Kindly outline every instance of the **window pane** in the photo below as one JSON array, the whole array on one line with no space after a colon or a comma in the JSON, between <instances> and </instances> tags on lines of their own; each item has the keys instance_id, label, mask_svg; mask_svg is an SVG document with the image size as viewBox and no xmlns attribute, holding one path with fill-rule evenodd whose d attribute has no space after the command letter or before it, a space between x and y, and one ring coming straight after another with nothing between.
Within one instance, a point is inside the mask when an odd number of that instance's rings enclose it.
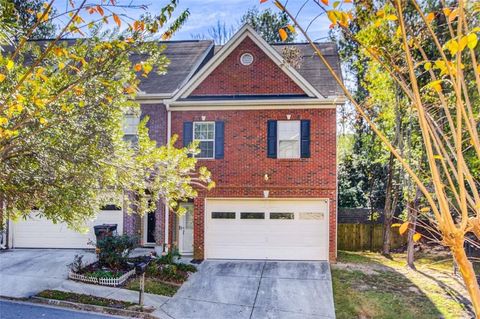
<instances>
[{"instance_id":1,"label":"window pane","mask_svg":"<svg viewBox=\"0 0 480 319\"><path fill-rule=\"evenodd\" d=\"M195 123L194 134L194 139L201 140L210 139L214 139L214 123Z\"/></svg>"},{"instance_id":2,"label":"window pane","mask_svg":"<svg viewBox=\"0 0 480 319\"><path fill-rule=\"evenodd\" d=\"M241 215L241 219L264 219L265 217L265 213L255 212L242 212Z\"/></svg>"},{"instance_id":3,"label":"window pane","mask_svg":"<svg viewBox=\"0 0 480 319\"><path fill-rule=\"evenodd\" d=\"M123 126L124 131L125 135L137 135L138 133L138 127L140 120L141 119L137 116L132 114L127 114L124 119Z\"/></svg>"},{"instance_id":4,"label":"window pane","mask_svg":"<svg viewBox=\"0 0 480 319\"><path fill-rule=\"evenodd\" d=\"M201 158L213 158L214 156L213 152L214 142L212 141L202 141L199 143L199 147L201 151L196 157Z\"/></svg>"},{"instance_id":5,"label":"window pane","mask_svg":"<svg viewBox=\"0 0 480 319\"><path fill-rule=\"evenodd\" d=\"M236 213L234 212L212 212L212 219L235 219L236 217Z\"/></svg>"},{"instance_id":6,"label":"window pane","mask_svg":"<svg viewBox=\"0 0 480 319\"><path fill-rule=\"evenodd\" d=\"M274 212L270 213L270 219L294 219L294 213L281 213Z\"/></svg>"},{"instance_id":7,"label":"window pane","mask_svg":"<svg viewBox=\"0 0 480 319\"><path fill-rule=\"evenodd\" d=\"M281 158L299 158L299 142L298 140L294 141L284 141L280 140L279 142L278 157Z\"/></svg>"},{"instance_id":8,"label":"window pane","mask_svg":"<svg viewBox=\"0 0 480 319\"><path fill-rule=\"evenodd\" d=\"M300 134L300 122L298 121L278 121L278 138L280 141L283 140L299 140Z\"/></svg>"},{"instance_id":9,"label":"window pane","mask_svg":"<svg viewBox=\"0 0 480 319\"><path fill-rule=\"evenodd\" d=\"M324 218L324 213L318 212L319 213L315 213L311 212L313 213L300 213L300 219L309 220L323 220Z\"/></svg>"},{"instance_id":10,"label":"window pane","mask_svg":"<svg viewBox=\"0 0 480 319\"><path fill-rule=\"evenodd\" d=\"M130 142L132 146L137 146L138 142L138 135L127 134L123 136L124 141L129 142Z\"/></svg>"},{"instance_id":11,"label":"window pane","mask_svg":"<svg viewBox=\"0 0 480 319\"><path fill-rule=\"evenodd\" d=\"M111 211L113 210L118 211L122 210L120 209L122 208L114 204L108 204L103 206L102 205L101 210Z\"/></svg>"}]
</instances>

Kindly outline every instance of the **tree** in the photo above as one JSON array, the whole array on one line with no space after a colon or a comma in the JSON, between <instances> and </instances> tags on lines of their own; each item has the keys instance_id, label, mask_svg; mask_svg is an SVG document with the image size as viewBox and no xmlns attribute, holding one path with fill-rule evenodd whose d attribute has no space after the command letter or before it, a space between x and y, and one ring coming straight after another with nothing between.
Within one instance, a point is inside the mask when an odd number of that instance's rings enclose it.
<instances>
[{"instance_id":1,"label":"tree","mask_svg":"<svg viewBox=\"0 0 480 319\"><path fill-rule=\"evenodd\" d=\"M291 21L285 13L275 13L269 9L261 11L255 7L249 9L242 17L238 26L227 26L225 22L217 21L215 25L209 28L205 34L193 34L192 39L211 39L218 45L222 45L226 43L243 24L248 24L269 43L278 43L282 41L282 36L287 37L283 40L286 42L292 42L295 40L296 34L286 26L291 25ZM284 35L280 35L276 30L281 28L285 28Z\"/></svg>"},{"instance_id":2,"label":"tree","mask_svg":"<svg viewBox=\"0 0 480 319\"><path fill-rule=\"evenodd\" d=\"M17 29L18 30L15 38L19 39L21 35L26 33L30 29L38 22L38 18L36 13L41 12L44 6L45 2L42 0L7 0L13 2L14 7L15 11L15 18ZM29 37L29 39L44 39L53 38L55 35L56 27L52 20L47 19L47 20L37 26ZM55 15L55 10L52 10L50 15Z\"/></svg>"},{"instance_id":3,"label":"tree","mask_svg":"<svg viewBox=\"0 0 480 319\"><path fill-rule=\"evenodd\" d=\"M269 43L288 42L293 42L297 34L291 30L287 26L291 24L291 21L285 12L276 13L269 9L259 11L258 8L250 8L244 15L241 20L241 24L249 24L258 33L263 37L263 39ZM283 39L281 34L277 31L281 29L285 31L286 38Z\"/></svg>"},{"instance_id":4,"label":"tree","mask_svg":"<svg viewBox=\"0 0 480 319\"><path fill-rule=\"evenodd\" d=\"M353 105L386 147L394 156L424 196L427 205L419 210L428 219L442 238L442 243L449 248L458 266L478 318L480 318L480 290L472 264L468 259L464 246L466 234L472 232L480 239L480 194L478 188L478 161L473 159L480 159L480 143L478 125L480 86L480 72L476 55L479 27L479 3L460 1L447 5L443 3L441 11L428 12L415 0L406 2L395 0L391 11L383 7L376 8L374 25L388 27L391 35L398 40L398 55L393 55L378 43L366 43L348 31L348 24L355 13L346 11L340 2L328 8L328 1L317 2L319 9L326 13L334 27L342 28L354 39L373 61L377 63L401 89L408 99L411 112L415 113L425 153L427 172L422 172L410 165L409 161L369 117L364 106L358 103L335 73L321 52L293 15L280 1L276 0L276 5L286 12L294 22L296 27L305 37ZM431 59L425 54L427 48L433 48L440 57ZM432 27L445 22L449 29L444 34ZM410 5L418 19L407 19L406 10ZM400 227L401 233L406 232L411 225L408 221ZM420 76L427 84L420 87ZM421 27L417 22L422 21Z\"/></svg>"},{"instance_id":5,"label":"tree","mask_svg":"<svg viewBox=\"0 0 480 319\"><path fill-rule=\"evenodd\" d=\"M191 38L201 40L212 39L216 45L222 45L226 43L234 34L237 30L232 26L227 26L225 22L221 22L220 20L217 20L216 24L208 29L206 34L193 34Z\"/></svg>"},{"instance_id":6,"label":"tree","mask_svg":"<svg viewBox=\"0 0 480 319\"><path fill-rule=\"evenodd\" d=\"M85 1L76 7L69 8L69 20L52 41L27 41L37 26L33 26L12 46L0 53L0 198L6 205L8 216L13 219L27 216L33 208L39 209L41 215L56 222L66 222L71 228L80 228L84 221L91 218L103 204L125 200L126 208L141 214L154 208L160 198L170 207L176 210L177 202L196 196L195 187L213 187L210 174L205 168L196 169L196 160L189 155L197 153L196 145L180 149L173 147L174 141L166 146L159 147L149 138L145 120L140 124L138 142L134 144L124 140L122 127L125 114L140 113L139 104L134 101L140 77L148 77L150 72L165 73L169 61L162 53L164 46L144 40L162 30L161 37L166 40L187 20L188 11L182 12L176 19L167 24L178 2L173 0L163 8L158 16L132 21L122 33L118 29L126 23L126 17L116 13L117 6L114 1L93 6L85 6ZM39 23L45 22L52 13L51 1L42 11L36 13ZM63 37L90 32L89 37L76 40L62 40ZM95 22L87 24L81 14L87 15ZM114 23L118 28L106 30L107 22ZM143 58L132 63L132 56Z\"/></svg>"}]
</instances>

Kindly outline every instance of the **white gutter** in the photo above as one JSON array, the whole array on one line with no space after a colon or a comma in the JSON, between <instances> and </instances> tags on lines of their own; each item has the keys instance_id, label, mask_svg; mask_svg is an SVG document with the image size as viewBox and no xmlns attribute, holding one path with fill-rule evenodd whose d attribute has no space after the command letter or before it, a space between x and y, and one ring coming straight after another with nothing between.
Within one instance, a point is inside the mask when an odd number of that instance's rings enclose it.
<instances>
[{"instance_id":1,"label":"white gutter","mask_svg":"<svg viewBox=\"0 0 480 319\"><path fill-rule=\"evenodd\" d=\"M165 204L165 213L164 232L164 236L165 240L164 241L166 250L169 251L168 245L170 241L169 234L169 217L170 213L169 209L168 204ZM165 104L167 112L167 148L169 144L171 139L171 112L168 104Z\"/></svg>"},{"instance_id":2,"label":"white gutter","mask_svg":"<svg viewBox=\"0 0 480 319\"><path fill-rule=\"evenodd\" d=\"M335 107L337 105L346 103L346 99L343 97L335 97L337 98L319 99L304 99L300 98L290 99L283 99L279 98L273 99L263 99L241 100L187 100L179 101L169 100L165 100L165 103L170 105L171 109L179 107L190 106L234 106L238 108L248 106L273 106L277 107L281 105L286 105L292 108L297 106L301 107L307 105L311 105Z\"/></svg>"}]
</instances>

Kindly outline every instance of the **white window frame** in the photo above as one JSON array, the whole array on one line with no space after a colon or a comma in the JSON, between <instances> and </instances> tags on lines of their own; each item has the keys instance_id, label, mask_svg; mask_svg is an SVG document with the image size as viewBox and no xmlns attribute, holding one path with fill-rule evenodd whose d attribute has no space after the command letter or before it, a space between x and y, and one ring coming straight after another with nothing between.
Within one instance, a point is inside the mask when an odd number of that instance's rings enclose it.
<instances>
[{"instance_id":1,"label":"white window frame","mask_svg":"<svg viewBox=\"0 0 480 319\"><path fill-rule=\"evenodd\" d=\"M132 136L137 138L137 142L138 142L139 132L139 127L141 120L141 119L140 115L131 113L124 114L123 125L122 129L124 134L123 133L124 138L127 136ZM127 132L126 128L131 126L127 125L127 120L129 119L134 119L138 121L135 126L135 132Z\"/></svg>"},{"instance_id":2,"label":"white window frame","mask_svg":"<svg viewBox=\"0 0 480 319\"><path fill-rule=\"evenodd\" d=\"M201 141L208 142L213 142L213 148L212 157L196 157L195 155L195 158L200 159L215 159L215 139L216 135L215 126L215 122L213 121L201 121L199 122L193 122L192 136L192 140L194 141L203 142ZM195 128L197 124L213 124L213 139L196 139L195 136Z\"/></svg>"},{"instance_id":3,"label":"white window frame","mask_svg":"<svg viewBox=\"0 0 480 319\"><path fill-rule=\"evenodd\" d=\"M281 120L277 121L277 158L280 159L297 159L301 158L301 121L299 120L285 121L279 121ZM298 123L298 127L299 131L297 142L298 140L298 152L297 156L293 157L280 157L280 123L292 123L290 122L294 122ZM290 141L294 141L292 140L287 140Z\"/></svg>"}]
</instances>

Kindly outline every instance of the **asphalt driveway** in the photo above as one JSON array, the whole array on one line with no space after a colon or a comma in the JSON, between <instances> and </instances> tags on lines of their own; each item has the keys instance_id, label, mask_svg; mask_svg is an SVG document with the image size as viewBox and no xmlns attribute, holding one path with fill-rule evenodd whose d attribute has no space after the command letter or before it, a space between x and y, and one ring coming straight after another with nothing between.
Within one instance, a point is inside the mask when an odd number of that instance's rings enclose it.
<instances>
[{"instance_id":1,"label":"asphalt driveway","mask_svg":"<svg viewBox=\"0 0 480 319\"><path fill-rule=\"evenodd\" d=\"M324 262L248 261L204 261L198 270L182 287L175 296L161 307L165 318L208 318L212 319L217 318L255 318L298 319L335 318L333 296L329 264Z\"/></svg>"},{"instance_id":2,"label":"asphalt driveway","mask_svg":"<svg viewBox=\"0 0 480 319\"><path fill-rule=\"evenodd\" d=\"M79 250L53 249L15 249L15 250L0 251L0 296L13 297L29 297L43 290L53 288L59 286L63 281L67 279L68 271L67 265L72 262L76 254L84 255L84 261L95 260L95 255L93 251Z\"/></svg>"}]
</instances>

